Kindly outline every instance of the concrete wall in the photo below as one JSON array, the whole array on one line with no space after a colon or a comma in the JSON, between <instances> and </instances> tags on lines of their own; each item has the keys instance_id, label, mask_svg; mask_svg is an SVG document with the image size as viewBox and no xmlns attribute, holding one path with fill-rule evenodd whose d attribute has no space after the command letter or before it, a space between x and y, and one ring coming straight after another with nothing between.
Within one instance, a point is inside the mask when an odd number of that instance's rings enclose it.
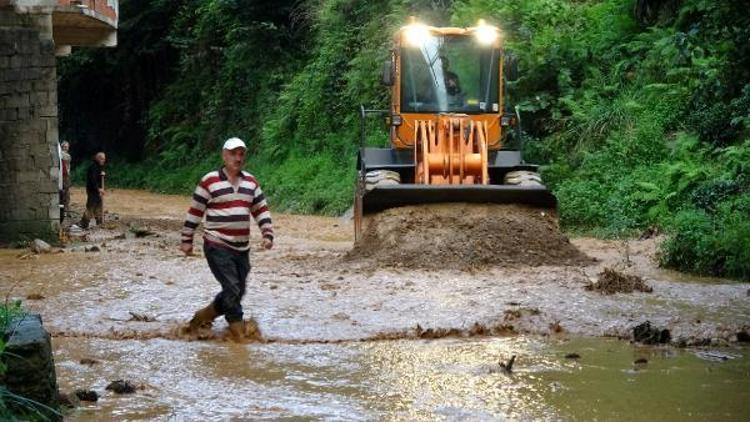
<instances>
[{"instance_id":1,"label":"concrete wall","mask_svg":"<svg viewBox=\"0 0 750 422\"><path fill-rule=\"evenodd\" d=\"M56 237L58 228L59 210L58 184L59 162L57 150L58 131L57 90L55 48L52 38L52 12L38 9L31 13L19 13L11 6L2 7L0 2L0 243L39 237L50 239Z\"/></svg>"}]
</instances>

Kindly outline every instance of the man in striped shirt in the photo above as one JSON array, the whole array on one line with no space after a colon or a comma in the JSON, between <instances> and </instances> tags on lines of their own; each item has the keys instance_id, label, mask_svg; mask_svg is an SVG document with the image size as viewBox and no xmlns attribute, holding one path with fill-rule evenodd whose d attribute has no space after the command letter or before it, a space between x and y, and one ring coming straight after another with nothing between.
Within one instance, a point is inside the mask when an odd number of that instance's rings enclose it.
<instances>
[{"instance_id":1,"label":"man in striped shirt","mask_svg":"<svg viewBox=\"0 0 750 422\"><path fill-rule=\"evenodd\" d=\"M197 185L182 231L181 251L188 255L192 255L194 232L205 216L204 229L204 253L211 270L223 289L208 306L196 312L187 329L193 332L201 327L209 325L216 317L223 315L228 323L231 339L240 342L244 341L244 326L241 300L245 292L246 279L250 270L249 254L250 216L256 221L262 235L262 246L266 249L273 248L273 230L271 216L259 184L252 175L242 170L245 162L246 146L240 138L230 138L224 144L222 154L224 164L221 169L206 174Z\"/></svg>"}]
</instances>

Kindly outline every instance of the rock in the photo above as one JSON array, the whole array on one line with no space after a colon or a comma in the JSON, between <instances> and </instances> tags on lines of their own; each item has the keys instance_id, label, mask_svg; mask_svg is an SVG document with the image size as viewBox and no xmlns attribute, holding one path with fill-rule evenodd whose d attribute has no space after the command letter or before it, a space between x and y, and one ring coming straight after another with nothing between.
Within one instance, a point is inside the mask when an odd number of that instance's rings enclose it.
<instances>
[{"instance_id":1,"label":"rock","mask_svg":"<svg viewBox=\"0 0 750 422\"><path fill-rule=\"evenodd\" d=\"M84 358L79 361L80 364L85 365L92 366L99 363L97 360L89 358Z\"/></svg>"},{"instance_id":2,"label":"rock","mask_svg":"<svg viewBox=\"0 0 750 422\"><path fill-rule=\"evenodd\" d=\"M647 321L633 328L633 335L634 341L646 344L668 344L671 340L671 332L667 329L652 328L650 321Z\"/></svg>"},{"instance_id":3,"label":"rock","mask_svg":"<svg viewBox=\"0 0 750 422\"><path fill-rule=\"evenodd\" d=\"M59 420L52 412L57 410L58 391L57 387L54 362L49 333L43 328L41 316L37 314L26 314L17 317L10 321L4 333L7 340L3 359L6 369L3 379L4 388L15 394L42 404L50 409L42 411L44 419ZM11 402L9 407L18 411L23 411L23 404L19 402Z\"/></svg>"},{"instance_id":4,"label":"rock","mask_svg":"<svg viewBox=\"0 0 750 422\"><path fill-rule=\"evenodd\" d=\"M110 383L105 389L109 391L112 391L117 394L131 394L136 391L136 387L131 382L122 380L117 380Z\"/></svg>"},{"instance_id":5,"label":"rock","mask_svg":"<svg viewBox=\"0 0 750 422\"><path fill-rule=\"evenodd\" d=\"M75 408L80 405L80 401L76 394L70 394L62 393L58 392L57 398L57 402L59 406L66 408Z\"/></svg>"},{"instance_id":6,"label":"rock","mask_svg":"<svg viewBox=\"0 0 750 422\"><path fill-rule=\"evenodd\" d=\"M736 334L737 340L739 342L744 342L742 343L750 342L750 333L749 335L747 331L741 331Z\"/></svg>"},{"instance_id":7,"label":"rock","mask_svg":"<svg viewBox=\"0 0 750 422\"><path fill-rule=\"evenodd\" d=\"M565 358L568 359L579 359L581 358L580 354L573 352L574 353L569 353L565 355Z\"/></svg>"},{"instance_id":8,"label":"rock","mask_svg":"<svg viewBox=\"0 0 750 422\"><path fill-rule=\"evenodd\" d=\"M75 391L75 396L81 401L93 402L97 402L99 397L98 393L96 391L90 390L80 389Z\"/></svg>"},{"instance_id":9,"label":"rock","mask_svg":"<svg viewBox=\"0 0 750 422\"><path fill-rule=\"evenodd\" d=\"M85 252L100 252L101 250L99 246L95 245L85 248Z\"/></svg>"},{"instance_id":10,"label":"rock","mask_svg":"<svg viewBox=\"0 0 750 422\"><path fill-rule=\"evenodd\" d=\"M27 301L28 300L42 300L46 297L39 293L32 293L26 296Z\"/></svg>"},{"instance_id":11,"label":"rock","mask_svg":"<svg viewBox=\"0 0 750 422\"><path fill-rule=\"evenodd\" d=\"M34 239L31 244L30 247L31 251L38 254L46 253L50 253L52 248L48 243L40 239Z\"/></svg>"},{"instance_id":12,"label":"rock","mask_svg":"<svg viewBox=\"0 0 750 422\"><path fill-rule=\"evenodd\" d=\"M646 364L648 363L648 359L644 358L639 358L634 361L634 364Z\"/></svg>"}]
</instances>

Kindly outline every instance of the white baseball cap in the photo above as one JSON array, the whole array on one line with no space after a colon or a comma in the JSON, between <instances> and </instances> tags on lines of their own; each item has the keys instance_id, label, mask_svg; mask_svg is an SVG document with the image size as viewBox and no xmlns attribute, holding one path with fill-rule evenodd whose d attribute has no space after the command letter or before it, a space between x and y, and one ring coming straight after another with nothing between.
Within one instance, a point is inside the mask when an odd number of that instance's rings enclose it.
<instances>
[{"instance_id":1,"label":"white baseball cap","mask_svg":"<svg viewBox=\"0 0 750 422\"><path fill-rule=\"evenodd\" d=\"M247 148L245 144L240 138L234 137L227 140L226 140L223 146L224 151L225 150L233 150L237 148L240 148L247 149Z\"/></svg>"}]
</instances>

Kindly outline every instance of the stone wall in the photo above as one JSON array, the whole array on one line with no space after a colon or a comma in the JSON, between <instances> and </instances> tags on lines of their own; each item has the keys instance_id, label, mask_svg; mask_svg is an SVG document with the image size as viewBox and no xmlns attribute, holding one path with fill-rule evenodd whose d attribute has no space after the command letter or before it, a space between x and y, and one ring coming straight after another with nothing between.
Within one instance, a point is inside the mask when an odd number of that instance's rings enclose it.
<instances>
[{"instance_id":1,"label":"stone wall","mask_svg":"<svg viewBox=\"0 0 750 422\"><path fill-rule=\"evenodd\" d=\"M16 318L9 325L4 335L7 341L6 349L3 355L3 360L7 369L2 383L13 393L44 405L49 409L42 408L36 409L52 420L62 419L59 415L53 412L58 410L56 376L49 332L44 329L40 315L34 314L28 314ZM17 408L11 400L6 402L17 412L24 412L29 410L25 407Z\"/></svg>"},{"instance_id":2,"label":"stone wall","mask_svg":"<svg viewBox=\"0 0 750 422\"><path fill-rule=\"evenodd\" d=\"M58 184L59 162L57 149L58 135L57 92L55 48L52 38L52 20L51 11L37 10L32 13L19 13L11 6L2 7L0 2L0 243L37 238L55 239L59 225L59 207Z\"/></svg>"}]
</instances>

